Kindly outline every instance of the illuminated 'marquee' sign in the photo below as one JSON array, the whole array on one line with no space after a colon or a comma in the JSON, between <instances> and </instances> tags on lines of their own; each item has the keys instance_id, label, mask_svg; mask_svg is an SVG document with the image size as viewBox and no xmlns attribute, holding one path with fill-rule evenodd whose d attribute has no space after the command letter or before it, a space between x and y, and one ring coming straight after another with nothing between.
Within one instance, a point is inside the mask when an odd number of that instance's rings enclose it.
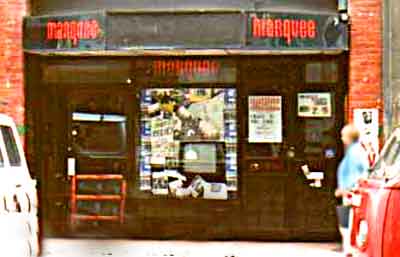
<instances>
[{"instance_id":1,"label":"illuminated 'marquee' sign","mask_svg":"<svg viewBox=\"0 0 400 257\"><path fill-rule=\"evenodd\" d=\"M251 33L254 38L258 38L267 39L267 38L276 39L283 38L289 46L294 39L315 39L317 36L317 21L313 19L305 19L265 18L252 17L251 22Z\"/></svg>"},{"instance_id":2,"label":"illuminated 'marquee' sign","mask_svg":"<svg viewBox=\"0 0 400 257\"><path fill-rule=\"evenodd\" d=\"M70 40L73 46L77 46L80 40L93 40L99 38L101 31L98 21L92 19L87 20L83 20L75 21L77 20L63 21L48 21L46 27L46 40L50 41L51 40Z\"/></svg>"},{"instance_id":3,"label":"illuminated 'marquee' sign","mask_svg":"<svg viewBox=\"0 0 400 257\"><path fill-rule=\"evenodd\" d=\"M219 72L220 68L220 63L214 60L197 60L187 59L185 60L155 60L153 63L153 70L154 74L158 75L177 74L182 74L189 75L200 74L204 75L208 74L211 75L215 75Z\"/></svg>"}]
</instances>

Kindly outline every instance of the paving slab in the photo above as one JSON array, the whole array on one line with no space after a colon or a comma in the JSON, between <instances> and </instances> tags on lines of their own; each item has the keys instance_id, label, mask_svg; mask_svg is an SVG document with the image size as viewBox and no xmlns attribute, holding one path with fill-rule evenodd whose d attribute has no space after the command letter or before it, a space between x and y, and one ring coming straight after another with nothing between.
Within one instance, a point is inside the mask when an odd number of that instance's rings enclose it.
<instances>
[{"instance_id":1,"label":"paving slab","mask_svg":"<svg viewBox=\"0 0 400 257\"><path fill-rule=\"evenodd\" d=\"M287 243L241 242L202 242L180 241L148 241L126 240L97 240L75 239L46 239L43 243L43 257L105 257L109 256L124 257L225 257L316 257L338 257L343 255L333 250L338 246L334 243Z\"/></svg>"}]
</instances>

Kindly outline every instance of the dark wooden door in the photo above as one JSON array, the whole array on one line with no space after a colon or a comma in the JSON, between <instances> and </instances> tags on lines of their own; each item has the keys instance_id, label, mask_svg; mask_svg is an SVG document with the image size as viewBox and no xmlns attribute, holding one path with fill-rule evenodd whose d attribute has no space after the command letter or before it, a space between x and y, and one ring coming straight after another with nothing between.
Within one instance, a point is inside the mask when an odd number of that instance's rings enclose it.
<instances>
[{"instance_id":1,"label":"dark wooden door","mask_svg":"<svg viewBox=\"0 0 400 257\"><path fill-rule=\"evenodd\" d=\"M329 239L336 234L336 218L335 209L336 201L334 197L336 170L337 163L341 154L340 138L339 133L343 118L343 105L341 91L336 89L336 85L314 85L310 86L298 86L291 94L293 105L290 115L291 119L288 130L287 170L288 176L286 194L286 223L291 232L291 236L295 238L313 238L313 234L318 238L325 236ZM308 179L302 168L306 164L310 172L322 172L324 177L320 185L315 185L315 180Z\"/></svg>"},{"instance_id":2,"label":"dark wooden door","mask_svg":"<svg viewBox=\"0 0 400 257\"><path fill-rule=\"evenodd\" d=\"M67 122L65 110L66 100L59 92L60 88L57 84L46 88L42 88L42 93L38 96L40 105L35 118L35 136L38 143L36 146L36 152L37 168L41 175L40 184L42 224L43 230L45 236L61 235L65 234L68 217L68 189L69 181L66 175L65 150L67 148L65 139L67 131L66 126Z\"/></svg>"},{"instance_id":3,"label":"dark wooden door","mask_svg":"<svg viewBox=\"0 0 400 257\"><path fill-rule=\"evenodd\" d=\"M291 57L286 59L278 58L271 58L267 60L252 59L242 64L242 84L241 93L242 133L241 140L243 148L241 154L243 160L242 165L243 204L245 215L243 221L251 238L272 239L282 240L287 239L307 240L332 239L336 237L336 224L334 191L336 182L336 167L341 154L340 131L344 118L344 89L342 80L335 83L305 83L305 61ZM249 126L249 121L252 117L249 104L251 97L267 97L263 100L268 102L268 97L280 97L281 103L281 139L276 142L257 142L252 138ZM323 172L324 178L320 187L312 187L313 180L308 180L302 169L302 165L308 165L311 172ZM275 132L280 129L276 127Z\"/></svg>"},{"instance_id":4,"label":"dark wooden door","mask_svg":"<svg viewBox=\"0 0 400 257\"><path fill-rule=\"evenodd\" d=\"M123 192L123 181L129 180L132 167L131 154L133 135L132 127L134 123L130 118L130 108L134 105L132 101L132 92L116 87L114 91L109 88L84 90L75 90L68 95L69 100L67 105L68 121L67 154L66 152L68 178L74 177L76 182L75 187L69 190L71 200L75 195L93 196L92 200L80 200L76 198L70 203L69 214L72 229L82 232L110 235L114 232L112 226L117 226L124 220L120 217L125 216L125 209L121 203L122 198L126 198ZM103 200L101 196L121 196L121 200ZM82 180L80 175L89 175L90 179ZM118 179L104 179L118 176L122 177L122 181Z\"/></svg>"},{"instance_id":5,"label":"dark wooden door","mask_svg":"<svg viewBox=\"0 0 400 257\"><path fill-rule=\"evenodd\" d=\"M114 86L112 90L107 86L89 87L76 85L73 89L68 86L58 86L53 90L49 90L55 103L47 101L49 120L54 120L48 130L49 136L43 162L46 170L46 186L42 195L45 200L45 235L67 235L71 230L71 196L72 190L71 186L72 176L79 175L100 175L107 174L122 175L127 181L135 177L129 172L134 164L133 146L134 136L134 124L132 116L133 111L128 108L134 108L134 94L127 89L119 86ZM115 194L119 192L121 183L117 181L78 181L76 185L76 193L85 194ZM93 215L100 213L111 216L119 214L119 203L106 201L100 202L85 201L76 203L80 214ZM102 222L82 222L82 233L90 232L101 233Z\"/></svg>"},{"instance_id":6,"label":"dark wooden door","mask_svg":"<svg viewBox=\"0 0 400 257\"><path fill-rule=\"evenodd\" d=\"M287 237L286 214L286 191L288 178L286 153L289 145L290 124L292 117L292 94L290 84L285 82L291 77L283 69L279 71L278 66L272 65L269 61L252 59L242 63L242 81L243 85L240 89L241 102L240 109L242 119L240 121L242 129L241 137L242 151L241 157L242 163L241 182L243 186L242 194L243 210L243 219L249 238L272 239L283 240ZM263 122L269 122L259 120L266 118L251 112L253 102L260 101L261 109L266 103L262 102L278 98L280 101L280 108L281 138L277 135L266 140L252 135L249 122L253 119Z\"/></svg>"}]
</instances>

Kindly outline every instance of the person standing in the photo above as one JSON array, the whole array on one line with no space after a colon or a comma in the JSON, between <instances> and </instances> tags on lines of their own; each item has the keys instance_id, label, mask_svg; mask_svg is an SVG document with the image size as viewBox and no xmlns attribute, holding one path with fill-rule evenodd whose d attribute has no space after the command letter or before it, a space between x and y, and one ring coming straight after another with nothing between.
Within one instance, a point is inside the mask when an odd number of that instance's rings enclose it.
<instances>
[{"instance_id":1,"label":"person standing","mask_svg":"<svg viewBox=\"0 0 400 257\"><path fill-rule=\"evenodd\" d=\"M341 132L341 137L345 150L345 154L338 167L337 174L338 187L335 192L335 196L342 199L342 205L338 206L337 210L339 222L339 229L342 239L343 251L346 257L352 256L351 243L351 223L352 211L350 205L348 204L347 197L350 192L357 184L358 180L367 174L369 166L368 158L366 153L359 141L360 137L360 133L356 127L352 124L345 125Z\"/></svg>"}]
</instances>

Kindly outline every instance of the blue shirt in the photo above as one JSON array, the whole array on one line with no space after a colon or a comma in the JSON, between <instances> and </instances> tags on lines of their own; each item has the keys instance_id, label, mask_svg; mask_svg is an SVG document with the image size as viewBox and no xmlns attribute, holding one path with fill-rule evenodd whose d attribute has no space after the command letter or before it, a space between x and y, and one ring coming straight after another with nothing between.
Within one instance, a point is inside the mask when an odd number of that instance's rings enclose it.
<instances>
[{"instance_id":1,"label":"blue shirt","mask_svg":"<svg viewBox=\"0 0 400 257\"><path fill-rule=\"evenodd\" d=\"M362 147L360 143L357 142L350 145L346 150L345 155L339 165L337 174L338 188L344 190L349 190L353 188L361 177L367 173L369 167L368 160L365 150Z\"/></svg>"}]
</instances>

